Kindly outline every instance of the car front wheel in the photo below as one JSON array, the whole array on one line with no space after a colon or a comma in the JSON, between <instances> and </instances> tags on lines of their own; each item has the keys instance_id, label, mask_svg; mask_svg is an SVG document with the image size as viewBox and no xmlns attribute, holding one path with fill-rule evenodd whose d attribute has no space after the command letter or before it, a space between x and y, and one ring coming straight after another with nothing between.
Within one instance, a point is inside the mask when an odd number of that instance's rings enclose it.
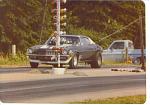
<instances>
[{"instance_id":1,"label":"car front wheel","mask_svg":"<svg viewBox=\"0 0 150 105\"><path fill-rule=\"evenodd\" d=\"M40 63L30 62L31 69L32 68L37 68L39 64Z\"/></svg>"},{"instance_id":2,"label":"car front wheel","mask_svg":"<svg viewBox=\"0 0 150 105\"><path fill-rule=\"evenodd\" d=\"M92 69L93 68L100 68L102 64L102 57L100 53L97 53L96 56L95 60L90 63Z\"/></svg>"},{"instance_id":3,"label":"car front wheel","mask_svg":"<svg viewBox=\"0 0 150 105\"><path fill-rule=\"evenodd\" d=\"M69 68L72 69L73 69L77 68L78 62L78 56L76 55L74 55L71 60L69 64Z\"/></svg>"}]
</instances>

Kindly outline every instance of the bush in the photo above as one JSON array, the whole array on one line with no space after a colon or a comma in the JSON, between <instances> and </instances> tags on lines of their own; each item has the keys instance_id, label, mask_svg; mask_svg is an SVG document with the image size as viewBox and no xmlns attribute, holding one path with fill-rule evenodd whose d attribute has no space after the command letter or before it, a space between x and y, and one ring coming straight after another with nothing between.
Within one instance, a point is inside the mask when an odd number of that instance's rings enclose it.
<instances>
[{"instance_id":1,"label":"bush","mask_svg":"<svg viewBox=\"0 0 150 105\"><path fill-rule=\"evenodd\" d=\"M17 53L17 54L18 55L14 56L7 54L3 55L5 54L0 54L0 65L23 65L27 64L28 60L27 61L27 56L25 54L21 53Z\"/></svg>"},{"instance_id":2,"label":"bush","mask_svg":"<svg viewBox=\"0 0 150 105\"><path fill-rule=\"evenodd\" d=\"M80 102L73 102L73 104L144 104L146 100L146 96L144 95L139 95L137 96L129 96L121 97L113 98L109 98L102 100L101 99L97 100L91 100L91 99Z\"/></svg>"}]
</instances>

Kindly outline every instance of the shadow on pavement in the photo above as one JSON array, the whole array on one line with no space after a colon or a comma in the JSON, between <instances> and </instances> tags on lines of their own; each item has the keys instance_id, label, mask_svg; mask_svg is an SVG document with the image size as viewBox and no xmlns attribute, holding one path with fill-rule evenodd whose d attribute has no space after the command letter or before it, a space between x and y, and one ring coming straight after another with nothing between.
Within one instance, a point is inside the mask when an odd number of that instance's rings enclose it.
<instances>
[{"instance_id":1,"label":"shadow on pavement","mask_svg":"<svg viewBox=\"0 0 150 105\"><path fill-rule=\"evenodd\" d=\"M105 68L138 68L141 66L139 65L105 65L105 64L101 66L103 67L99 68L91 68L90 65L86 64L87 65L83 64L79 64L77 69L71 69L67 68L70 66L66 65L62 66L66 68L69 70L78 70L76 71L81 70L101 70ZM34 69L33 67L32 69L28 64L27 66L13 67L14 66L9 67L5 66L7 67L0 67L0 73L5 73L20 72L28 72ZM51 70L52 68L52 66L50 65L41 65L37 68L35 68L36 69L42 71Z\"/></svg>"}]
</instances>

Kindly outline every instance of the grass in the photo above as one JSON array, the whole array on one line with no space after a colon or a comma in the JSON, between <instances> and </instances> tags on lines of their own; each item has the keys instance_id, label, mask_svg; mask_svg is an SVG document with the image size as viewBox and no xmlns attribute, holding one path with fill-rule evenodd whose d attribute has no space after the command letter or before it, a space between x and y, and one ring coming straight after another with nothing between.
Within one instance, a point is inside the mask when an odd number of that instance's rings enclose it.
<instances>
[{"instance_id":1,"label":"grass","mask_svg":"<svg viewBox=\"0 0 150 105\"><path fill-rule=\"evenodd\" d=\"M27 65L29 61L28 60L26 55L21 53L19 53L14 57L11 55L1 54L0 52L0 66L16 66ZM106 61L108 62L103 62L103 66L106 67L104 66L109 67L115 67L130 66L141 66L139 65L135 65L130 63L118 62L110 62ZM83 64L85 64L84 62Z\"/></svg>"},{"instance_id":2,"label":"grass","mask_svg":"<svg viewBox=\"0 0 150 105\"><path fill-rule=\"evenodd\" d=\"M142 65L138 65L131 63L127 62L129 63L123 62L114 62L108 61L104 61L103 64L104 68L105 66L108 67L132 67L132 66L136 67L140 67Z\"/></svg>"},{"instance_id":3,"label":"grass","mask_svg":"<svg viewBox=\"0 0 150 105\"><path fill-rule=\"evenodd\" d=\"M10 65L8 66L15 65L26 65L28 61L28 60L25 54L19 53L15 56L10 55L6 55L0 54L0 66L5 65Z\"/></svg>"},{"instance_id":4,"label":"grass","mask_svg":"<svg viewBox=\"0 0 150 105\"><path fill-rule=\"evenodd\" d=\"M104 100L100 99L96 100L91 100L91 99L79 102L73 102L70 104L144 104L146 100L146 96L144 95L138 95L136 96L128 96L122 97L112 98L102 99Z\"/></svg>"}]
</instances>

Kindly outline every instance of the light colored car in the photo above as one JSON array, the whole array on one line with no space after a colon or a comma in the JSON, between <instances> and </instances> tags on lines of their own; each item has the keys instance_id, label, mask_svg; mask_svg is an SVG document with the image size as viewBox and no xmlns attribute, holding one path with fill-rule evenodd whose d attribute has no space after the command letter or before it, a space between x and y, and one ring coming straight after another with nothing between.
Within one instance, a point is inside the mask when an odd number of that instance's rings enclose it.
<instances>
[{"instance_id":1,"label":"light colored car","mask_svg":"<svg viewBox=\"0 0 150 105\"><path fill-rule=\"evenodd\" d=\"M108 48L109 49L104 50L102 54L103 60L103 62L124 62L126 59L126 54L127 52L128 53L128 57L132 60L133 63L140 64L141 62L141 55L142 57L141 53L141 49L134 49L133 42L130 40L116 40L112 42ZM144 59L145 57L145 49L144 51ZM128 51L126 52L126 49L128 49Z\"/></svg>"}]
</instances>

